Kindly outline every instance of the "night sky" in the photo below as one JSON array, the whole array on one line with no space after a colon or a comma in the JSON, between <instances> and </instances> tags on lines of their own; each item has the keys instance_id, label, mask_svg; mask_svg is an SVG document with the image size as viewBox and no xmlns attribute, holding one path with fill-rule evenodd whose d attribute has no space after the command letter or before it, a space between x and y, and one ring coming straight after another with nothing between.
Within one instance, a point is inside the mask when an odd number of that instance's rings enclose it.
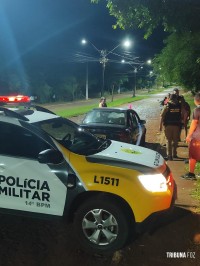
<instances>
[{"instance_id":1,"label":"night sky","mask_svg":"<svg viewBox=\"0 0 200 266\"><path fill-rule=\"evenodd\" d=\"M105 49L110 50L127 37L134 42L130 52L142 60L146 60L153 57L155 53L159 52L163 44L163 34L157 33L150 37L148 41L144 40L142 31L131 31L115 30L111 27L115 22L115 18L110 16L108 9L106 9L104 0L98 5L90 3L90 0L0 0L0 55L1 59L0 66L1 71L11 67L18 68L18 72L26 71L27 64L36 67L45 63L53 67L57 67L73 59L76 54L87 54L98 57L97 52L91 46L86 48L81 45L81 38L87 38L99 49Z\"/></svg>"}]
</instances>

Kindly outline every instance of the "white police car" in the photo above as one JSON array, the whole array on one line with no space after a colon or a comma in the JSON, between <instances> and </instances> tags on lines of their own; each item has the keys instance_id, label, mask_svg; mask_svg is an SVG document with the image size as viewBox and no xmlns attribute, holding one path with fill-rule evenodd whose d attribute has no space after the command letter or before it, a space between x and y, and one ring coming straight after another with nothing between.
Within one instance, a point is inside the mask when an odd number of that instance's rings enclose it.
<instances>
[{"instance_id":1,"label":"white police car","mask_svg":"<svg viewBox=\"0 0 200 266\"><path fill-rule=\"evenodd\" d=\"M153 214L169 209L173 202L175 195L175 184L171 173L162 156L158 152L141 147L114 141L100 139L83 130L76 124L67 119L58 116L40 107L30 108L18 108L10 109L0 106L0 211L28 215L51 218L56 217L69 218L73 220L77 236L82 246L87 250L99 253L109 253L121 248L125 245L132 231L140 224Z\"/></svg>"}]
</instances>

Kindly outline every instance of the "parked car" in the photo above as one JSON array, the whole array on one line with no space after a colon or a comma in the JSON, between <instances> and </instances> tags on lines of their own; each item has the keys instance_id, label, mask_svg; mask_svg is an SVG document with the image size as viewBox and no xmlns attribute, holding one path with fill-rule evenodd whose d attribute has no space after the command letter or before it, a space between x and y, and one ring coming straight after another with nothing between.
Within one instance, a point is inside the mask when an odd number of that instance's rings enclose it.
<instances>
[{"instance_id":1,"label":"parked car","mask_svg":"<svg viewBox=\"0 0 200 266\"><path fill-rule=\"evenodd\" d=\"M141 120L138 114L134 110L126 108L95 108L88 112L83 120L80 124L82 128L86 129L97 136L104 139L110 139L123 142L134 144L142 146L145 146L146 130L145 124L146 122L145 120Z\"/></svg>"},{"instance_id":2,"label":"parked car","mask_svg":"<svg viewBox=\"0 0 200 266\"><path fill-rule=\"evenodd\" d=\"M0 107L0 168L1 172L0 179L0 211L6 215L11 214L44 218L60 218L74 222L74 231L83 249L101 254L110 253L123 247L127 242L132 232L145 223L149 217L159 212L168 210L173 204L176 195L175 190L175 183L171 171L161 155L155 151L138 146L111 140L105 140L98 138L71 121L61 117L41 107L29 108L10 108Z\"/></svg>"}]
</instances>

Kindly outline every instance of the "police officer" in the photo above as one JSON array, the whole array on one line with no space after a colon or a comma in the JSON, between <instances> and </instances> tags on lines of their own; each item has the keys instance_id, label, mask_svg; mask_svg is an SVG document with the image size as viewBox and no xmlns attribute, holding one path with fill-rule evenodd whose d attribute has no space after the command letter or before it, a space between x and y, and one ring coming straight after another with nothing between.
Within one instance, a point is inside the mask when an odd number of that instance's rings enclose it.
<instances>
[{"instance_id":1,"label":"police officer","mask_svg":"<svg viewBox=\"0 0 200 266\"><path fill-rule=\"evenodd\" d=\"M180 133L181 117L181 104L178 102L177 97L175 94L171 94L169 102L163 108L160 115L161 116L160 123L160 131L162 131L162 126L164 126L164 131L167 142L166 145L167 155L166 160L173 160L173 158L178 158L177 154L177 150Z\"/></svg>"},{"instance_id":2,"label":"police officer","mask_svg":"<svg viewBox=\"0 0 200 266\"><path fill-rule=\"evenodd\" d=\"M184 106L185 100L182 94L181 96L178 88L174 88L173 92L176 96L177 100L181 106L183 113L184 111ZM181 141L181 133L183 126L184 128L184 123L182 123L180 124L179 135L179 141Z\"/></svg>"},{"instance_id":3,"label":"police officer","mask_svg":"<svg viewBox=\"0 0 200 266\"><path fill-rule=\"evenodd\" d=\"M184 98L182 94L181 96L178 88L174 88L173 93L174 94L175 94L177 99L180 105L181 103L181 106L184 102Z\"/></svg>"}]
</instances>

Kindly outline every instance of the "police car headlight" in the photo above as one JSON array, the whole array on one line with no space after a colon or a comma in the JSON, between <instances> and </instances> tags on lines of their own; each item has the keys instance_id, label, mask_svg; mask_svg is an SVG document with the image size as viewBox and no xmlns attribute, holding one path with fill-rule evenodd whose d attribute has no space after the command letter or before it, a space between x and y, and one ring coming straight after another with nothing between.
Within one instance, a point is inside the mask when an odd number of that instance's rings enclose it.
<instances>
[{"instance_id":1,"label":"police car headlight","mask_svg":"<svg viewBox=\"0 0 200 266\"><path fill-rule=\"evenodd\" d=\"M167 182L165 178L162 174L156 174L152 175L142 175L138 176L138 178L141 183L145 189L151 192L163 192L167 191Z\"/></svg>"}]
</instances>

